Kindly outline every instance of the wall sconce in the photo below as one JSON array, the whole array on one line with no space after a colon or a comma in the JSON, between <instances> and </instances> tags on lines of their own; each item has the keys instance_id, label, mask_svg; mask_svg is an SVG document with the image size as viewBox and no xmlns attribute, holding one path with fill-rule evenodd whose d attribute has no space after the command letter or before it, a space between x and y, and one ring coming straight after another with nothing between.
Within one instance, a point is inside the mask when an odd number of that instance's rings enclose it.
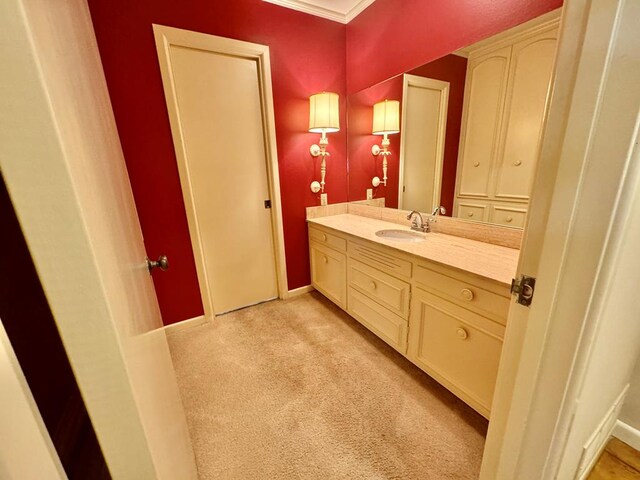
<instances>
[{"instance_id":1,"label":"wall sconce","mask_svg":"<svg viewBox=\"0 0 640 480\"><path fill-rule=\"evenodd\" d=\"M321 156L321 182L314 181L310 184L312 193L324 192L326 169L326 157L330 155L326 150L328 144L328 140L325 134L339 131L339 97L337 93L324 92L313 95L309 98L310 104L309 132L322 134L319 144L315 144L310 147L310 154L314 157Z\"/></svg>"},{"instance_id":2,"label":"wall sconce","mask_svg":"<svg viewBox=\"0 0 640 480\"><path fill-rule=\"evenodd\" d=\"M388 138L388 134L395 134L399 133L399 101L395 100L385 100L375 104L373 108L373 122L372 133L375 135L384 135L381 146L373 145L371 151L374 156L383 155L382 163L383 175L382 181L377 176L372 179L372 186L377 187L382 183L385 187L387 183L387 156L392 153L388 150L390 143Z\"/></svg>"}]
</instances>

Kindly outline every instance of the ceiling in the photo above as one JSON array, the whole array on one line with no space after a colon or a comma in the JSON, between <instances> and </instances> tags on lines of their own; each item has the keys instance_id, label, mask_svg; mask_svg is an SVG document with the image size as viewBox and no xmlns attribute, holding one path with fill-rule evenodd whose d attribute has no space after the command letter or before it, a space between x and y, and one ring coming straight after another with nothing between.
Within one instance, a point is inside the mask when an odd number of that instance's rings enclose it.
<instances>
[{"instance_id":1,"label":"ceiling","mask_svg":"<svg viewBox=\"0 0 640 480\"><path fill-rule=\"evenodd\" d=\"M263 0L271 3L328 19L342 23L347 23L354 18L376 0Z\"/></svg>"}]
</instances>

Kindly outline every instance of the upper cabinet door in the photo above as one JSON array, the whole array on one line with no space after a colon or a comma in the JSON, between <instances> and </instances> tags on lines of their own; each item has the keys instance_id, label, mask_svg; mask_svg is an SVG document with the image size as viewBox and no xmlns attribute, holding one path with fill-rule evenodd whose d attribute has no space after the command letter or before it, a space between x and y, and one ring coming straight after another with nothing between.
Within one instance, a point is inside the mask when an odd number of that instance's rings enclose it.
<instances>
[{"instance_id":1,"label":"upper cabinet door","mask_svg":"<svg viewBox=\"0 0 640 480\"><path fill-rule=\"evenodd\" d=\"M491 171L497 152L497 144L504 105L512 46L508 46L470 60L467 72L467 88L465 94L465 111L463 118L460 158L465 160L461 164L460 182L458 195L489 197Z\"/></svg>"},{"instance_id":2,"label":"upper cabinet door","mask_svg":"<svg viewBox=\"0 0 640 480\"><path fill-rule=\"evenodd\" d=\"M499 160L496 164L497 169L495 197L502 198L528 200L538 155L543 122L555 55L557 36L557 27L516 43L513 47L504 117L500 145Z\"/></svg>"}]
</instances>

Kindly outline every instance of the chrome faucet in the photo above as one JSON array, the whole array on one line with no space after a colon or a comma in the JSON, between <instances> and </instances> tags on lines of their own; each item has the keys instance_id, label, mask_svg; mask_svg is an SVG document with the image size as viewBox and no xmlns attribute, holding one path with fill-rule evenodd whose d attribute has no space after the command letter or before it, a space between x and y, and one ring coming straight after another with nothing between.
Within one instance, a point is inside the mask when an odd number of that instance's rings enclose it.
<instances>
[{"instance_id":1,"label":"chrome faucet","mask_svg":"<svg viewBox=\"0 0 640 480\"><path fill-rule=\"evenodd\" d=\"M416 211L411 211L407 216L407 220L411 220L413 216L413 220L411 225L411 229L416 231L420 231L425 233L429 233L430 231L429 219L425 222L420 212Z\"/></svg>"}]
</instances>

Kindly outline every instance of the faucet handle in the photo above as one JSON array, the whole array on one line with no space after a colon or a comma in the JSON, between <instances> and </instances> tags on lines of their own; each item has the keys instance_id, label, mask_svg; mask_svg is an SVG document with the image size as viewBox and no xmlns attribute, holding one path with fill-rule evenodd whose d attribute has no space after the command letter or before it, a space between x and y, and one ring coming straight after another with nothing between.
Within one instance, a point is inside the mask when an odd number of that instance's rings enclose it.
<instances>
[{"instance_id":1,"label":"faucet handle","mask_svg":"<svg viewBox=\"0 0 640 480\"><path fill-rule=\"evenodd\" d=\"M446 210L444 206L437 206L433 211L431 215L433 216L440 215L444 215L446 214Z\"/></svg>"}]
</instances>

